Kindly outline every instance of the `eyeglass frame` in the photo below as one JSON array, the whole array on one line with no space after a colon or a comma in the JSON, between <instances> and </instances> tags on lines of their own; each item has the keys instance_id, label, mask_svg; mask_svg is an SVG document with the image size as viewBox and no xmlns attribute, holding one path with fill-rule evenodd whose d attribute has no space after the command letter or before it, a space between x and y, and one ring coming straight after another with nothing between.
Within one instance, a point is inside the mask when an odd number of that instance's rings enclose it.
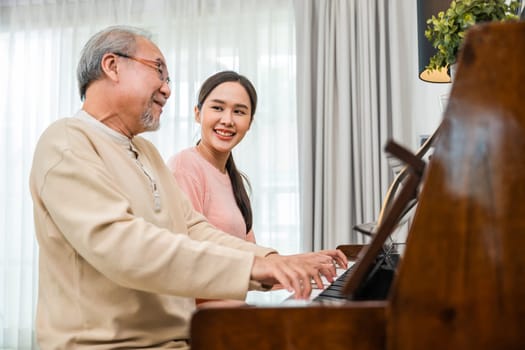
<instances>
[{"instance_id":1,"label":"eyeglass frame","mask_svg":"<svg viewBox=\"0 0 525 350\"><path fill-rule=\"evenodd\" d=\"M152 60L139 57L133 56L119 52L112 52L113 54L124 58L133 60L146 66L156 70L159 75L159 79L164 83L165 83L170 87L171 81L170 77L167 74L167 69L166 65L162 62L156 60ZM164 77L164 72L166 72L166 77Z\"/></svg>"}]
</instances>

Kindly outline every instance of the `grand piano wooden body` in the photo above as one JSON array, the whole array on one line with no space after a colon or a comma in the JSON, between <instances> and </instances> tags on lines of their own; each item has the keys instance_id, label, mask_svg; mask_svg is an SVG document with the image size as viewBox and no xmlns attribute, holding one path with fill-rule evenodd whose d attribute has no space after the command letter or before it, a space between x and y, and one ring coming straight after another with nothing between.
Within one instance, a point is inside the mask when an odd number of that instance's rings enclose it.
<instances>
[{"instance_id":1,"label":"grand piano wooden body","mask_svg":"<svg viewBox=\"0 0 525 350\"><path fill-rule=\"evenodd\" d=\"M491 23L475 27L469 31L460 55L457 73L444 117L433 145L434 153L425 171L419 194L418 205L410 228L406 247L387 299L380 301L349 301L343 304L330 306L238 308L234 309L206 309L196 312L191 322L191 344L193 350L214 349L354 349L358 350L483 349L525 349L525 88L525 22L515 23Z\"/></svg>"}]
</instances>

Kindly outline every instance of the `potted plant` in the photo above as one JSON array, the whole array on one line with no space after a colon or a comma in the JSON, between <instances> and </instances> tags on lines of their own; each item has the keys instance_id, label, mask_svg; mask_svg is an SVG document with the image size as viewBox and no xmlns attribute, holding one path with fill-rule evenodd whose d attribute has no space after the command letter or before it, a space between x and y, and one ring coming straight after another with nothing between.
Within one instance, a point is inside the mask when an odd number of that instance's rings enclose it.
<instances>
[{"instance_id":1,"label":"potted plant","mask_svg":"<svg viewBox=\"0 0 525 350\"><path fill-rule=\"evenodd\" d=\"M442 68L449 69L456 61L456 57L467 29L477 23L492 21L518 20L518 13L520 5L520 1L514 0L509 1L501 0L455 0L450 2L450 7L444 12L439 12L437 16L433 16L427 20L427 28L425 32L425 36L437 50L436 54L430 58L427 69L432 70L438 70Z\"/></svg>"}]
</instances>

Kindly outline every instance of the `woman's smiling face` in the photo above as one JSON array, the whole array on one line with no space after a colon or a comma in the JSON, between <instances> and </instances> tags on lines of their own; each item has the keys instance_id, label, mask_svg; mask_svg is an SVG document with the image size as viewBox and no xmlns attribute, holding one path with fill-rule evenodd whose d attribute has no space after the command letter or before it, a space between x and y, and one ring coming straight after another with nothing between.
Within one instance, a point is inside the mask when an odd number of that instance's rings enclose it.
<instances>
[{"instance_id":1,"label":"woman's smiling face","mask_svg":"<svg viewBox=\"0 0 525 350\"><path fill-rule=\"evenodd\" d=\"M249 96L244 87L239 82L234 81L222 83L213 89L204 101L200 109L195 108L195 120L201 124L201 147L204 147L209 152L213 154L218 154L229 155L232 149L243 139L251 124L252 118L251 104Z\"/></svg>"}]
</instances>

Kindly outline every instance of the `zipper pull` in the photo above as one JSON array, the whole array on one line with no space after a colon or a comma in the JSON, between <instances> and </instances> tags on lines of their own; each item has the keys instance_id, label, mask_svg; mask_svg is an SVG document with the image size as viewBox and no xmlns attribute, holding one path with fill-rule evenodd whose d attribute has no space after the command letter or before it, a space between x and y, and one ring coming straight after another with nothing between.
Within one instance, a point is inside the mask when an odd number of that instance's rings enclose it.
<instances>
[{"instance_id":1,"label":"zipper pull","mask_svg":"<svg viewBox=\"0 0 525 350\"><path fill-rule=\"evenodd\" d=\"M154 207L156 212L157 212L161 210L161 205L160 194L157 188L157 186L155 182L153 185Z\"/></svg>"}]
</instances>

